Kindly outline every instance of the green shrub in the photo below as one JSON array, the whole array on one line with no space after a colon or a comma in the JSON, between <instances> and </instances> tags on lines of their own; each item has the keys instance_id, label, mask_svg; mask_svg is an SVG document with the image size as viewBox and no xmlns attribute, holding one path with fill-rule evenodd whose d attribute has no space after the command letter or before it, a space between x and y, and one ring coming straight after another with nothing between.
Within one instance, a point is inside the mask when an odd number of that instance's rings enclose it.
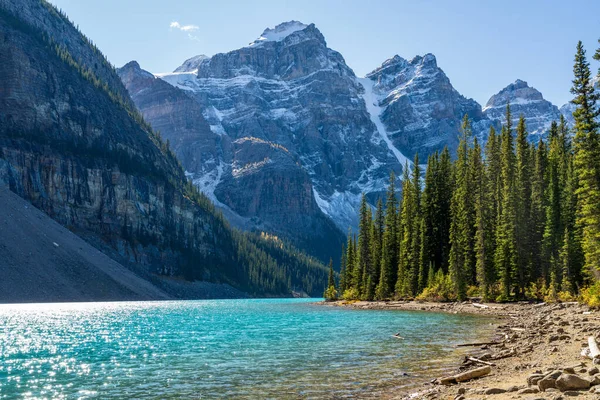
<instances>
[{"instance_id":1,"label":"green shrub","mask_svg":"<svg viewBox=\"0 0 600 400\"><path fill-rule=\"evenodd\" d=\"M544 279L540 278L535 282L531 282L529 286L526 289L525 294L527 299L532 300L543 301L549 292L547 291Z\"/></svg>"},{"instance_id":2,"label":"green shrub","mask_svg":"<svg viewBox=\"0 0 600 400\"><path fill-rule=\"evenodd\" d=\"M359 294L358 290L355 288L352 288L345 290L342 297L343 297L344 300L359 300L360 297Z\"/></svg>"},{"instance_id":3,"label":"green shrub","mask_svg":"<svg viewBox=\"0 0 600 400\"><path fill-rule=\"evenodd\" d=\"M333 286L331 286L327 288L324 293L324 297L326 301L334 301L338 299L338 293L335 287Z\"/></svg>"},{"instance_id":4,"label":"green shrub","mask_svg":"<svg viewBox=\"0 0 600 400\"><path fill-rule=\"evenodd\" d=\"M441 269L436 272L436 273L429 286L423 290L423 292L415 299L419 301L426 301L443 302L456 300L455 290L450 275L444 275Z\"/></svg>"},{"instance_id":5,"label":"green shrub","mask_svg":"<svg viewBox=\"0 0 600 400\"><path fill-rule=\"evenodd\" d=\"M592 285L582 290L581 294L583 302L589 306L593 308L600 308L600 282L596 282Z\"/></svg>"}]
</instances>

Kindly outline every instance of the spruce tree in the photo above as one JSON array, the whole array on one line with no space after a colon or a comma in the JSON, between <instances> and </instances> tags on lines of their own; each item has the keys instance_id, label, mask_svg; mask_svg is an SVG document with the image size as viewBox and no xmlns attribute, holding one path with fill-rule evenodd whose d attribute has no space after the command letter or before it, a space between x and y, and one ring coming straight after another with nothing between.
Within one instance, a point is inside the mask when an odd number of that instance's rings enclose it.
<instances>
[{"instance_id":1,"label":"spruce tree","mask_svg":"<svg viewBox=\"0 0 600 400\"><path fill-rule=\"evenodd\" d=\"M506 113L506 124L503 126L501 136L501 168L500 172L501 188L501 195L499 207L499 218L496 230L495 238L496 246L494 258L494 263L501 280L501 300L508 300L511 296L511 290L514 285L517 265L517 258L515 246L515 208L514 175L515 158L513 146L512 127L512 118L510 110L510 105L507 104Z\"/></svg>"},{"instance_id":2,"label":"spruce tree","mask_svg":"<svg viewBox=\"0 0 600 400\"><path fill-rule=\"evenodd\" d=\"M381 199L379 199L376 206L375 215L371 227L371 265L372 271L370 271L369 276L371 279L371 283L369 287L369 290L372 296L371 300L375 297L375 287L379 281L380 277L383 245L383 237L385 229L385 215L383 207L383 203Z\"/></svg>"},{"instance_id":3,"label":"spruce tree","mask_svg":"<svg viewBox=\"0 0 600 400\"><path fill-rule=\"evenodd\" d=\"M397 201L395 187L396 178L393 172L390 175L390 181L387 192L385 215L385 222L382 246L382 250L381 267L379 281L376 290L375 297L380 300L388 299L392 296L394 285L397 279L398 254L397 215Z\"/></svg>"},{"instance_id":4,"label":"spruce tree","mask_svg":"<svg viewBox=\"0 0 600 400\"><path fill-rule=\"evenodd\" d=\"M492 205L488 169L484 167L480 149L477 141L474 147L473 156L474 154L472 170L474 171L473 182L475 189L475 241L474 248L476 259L476 266L477 280L481 293L482 298L486 301L491 300L491 295L494 279L493 256L493 209Z\"/></svg>"},{"instance_id":5,"label":"spruce tree","mask_svg":"<svg viewBox=\"0 0 600 400\"><path fill-rule=\"evenodd\" d=\"M469 264L472 256L471 251L471 238L470 236L472 227L469 223L469 188L468 144L468 140L472 132L469 118L465 114L462 124L462 133L457 152L457 159L455 163L454 174L455 189L453 193L451 204L451 215L452 217L450 231L450 249L449 270L458 300L464 300L466 297L467 274L470 269Z\"/></svg>"},{"instance_id":6,"label":"spruce tree","mask_svg":"<svg viewBox=\"0 0 600 400\"><path fill-rule=\"evenodd\" d=\"M517 269L516 273L518 290L521 297L524 296L530 273L532 256L531 252L532 248L531 221L531 177L532 173L531 162L531 153L528 141L528 133L526 129L525 120L521 114L516 131L517 135L516 140L516 157L515 180L514 187L516 200L515 214L516 218L515 225L515 233L517 264Z\"/></svg>"},{"instance_id":7,"label":"spruce tree","mask_svg":"<svg viewBox=\"0 0 600 400\"><path fill-rule=\"evenodd\" d=\"M420 256L419 285L419 292L427 285L428 267L435 257L435 250L438 245L435 241L439 221L436 220L436 211L439 206L437 203L437 187L436 176L438 173L438 166L439 154L436 152L429 156L425 176L425 183L421 200L422 219L421 220L421 238L420 242L421 246Z\"/></svg>"},{"instance_id":8,"label":"spruce tree","mask_svg":"<svg viewBox=\"0 0 600 400\"><path fill-rule=\"evenodd\" d=\"M574 129L575 133L574 142L574 161L575 171L578 178L577 197L577 225L581 232L581 240L585 262L584 266L589 277L596 276L600 261L600 148L598 134L598 125L595 119L599 114L597 105L598 95L594 90L591 81L591 74L581 40L577 46L577 52L575 57L573 85L570 92L576 96L571 102L577 106L573 114L575 121Z\"/></svg>"},{"instance_id":9,"label":"spruce tree","mask_svg":"<svg viewBox=\"0 0 600 400\"><path fill-rule=\"evenodd\" d=\"M366 282L372 270L371 263L370 229L372 223L371 210L366 200L366 197L363 193L361 200L361 204L359 214L358 250L358 268L355 269L353 278L354 282L353 286L358 289L359 296L364 297L366 290Z\"/></svg>"},{"instance_id":10,"label":"spruce tree","mask_svg":"<svg viewBox=\"0 0 600 400\"><path fill-rule=\"evenodd\" d=\"M340 267L339 288L339 294L342 295L346 289L346 259L347 255L346 252L345 247L346 246L342 245L341 254Z\"/></svg>"},{"instance_id":11,"label":"spruce tree","mask_svg":"<svg viewBox=\"0 0 600 400\"><path fill-rule=\"evenodd\" d=\"M436 178L435 197L434 204L436 204L434 218L436 227L434 241L436 244L436 248L434 260L434 269L440 268L444 273L448 273L448 268L450 249L451 208L451 203L454 189L453 172L453 167L448 147L445 147L440 155Z\"/></svg>"},{"instance_id":12,"label":"spruce tree","mask_svg":"<svg viewBox=\"0 0 600 400\"><path fill-rule=\"evenodd\" d=\"M547 153L545 143L540 139L536 150L532 145L532 152L531 159L534 160L531 188L531 219L529 229L531 248L531 280L535 281L544 276L545 265L546 261L543 255L543 240L545 231L546 211L546 199L545 195L546 189Z\"/></svg>"}]
</instances>

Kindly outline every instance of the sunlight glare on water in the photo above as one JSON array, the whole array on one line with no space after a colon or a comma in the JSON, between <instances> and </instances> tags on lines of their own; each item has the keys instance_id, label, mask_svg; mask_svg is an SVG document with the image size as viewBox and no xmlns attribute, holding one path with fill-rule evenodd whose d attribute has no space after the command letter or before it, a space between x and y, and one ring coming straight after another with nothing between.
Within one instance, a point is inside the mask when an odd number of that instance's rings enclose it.
<instances>
[{"instance_id":1,"label":"sunlight glare on water","mask_svg":"<svg viewBox=\"0 0 600 400\"><path fill-rule=\"evenodd\" d=\"M0 399L53 399L57 398L102 399L143 398L148 399L181 398L219 398L236 399L353 397L378 396L381 392L412 384L420 379L436 375L456 362L454 344L474 339L484 331L487 323L484 319L467 316L415 312L354 310L310 304L316 299L268 299L264 300L236 300L0 305ZM399 331L405 340L390 337Z\"/></svg>"}]
</instances>

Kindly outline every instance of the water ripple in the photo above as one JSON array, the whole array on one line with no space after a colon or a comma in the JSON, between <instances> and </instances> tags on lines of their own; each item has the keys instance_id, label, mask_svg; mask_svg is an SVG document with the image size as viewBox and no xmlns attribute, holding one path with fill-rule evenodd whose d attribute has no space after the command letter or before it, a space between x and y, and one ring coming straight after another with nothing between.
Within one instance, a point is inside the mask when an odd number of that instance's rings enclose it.
<instances>
[{"instance_id":1,"label":"water ripple","mask_svg":"<svg viewBox=\"0 0 600 400\"><path fill-rule=\"evenodd\" d=\"M376 397L383 391L402 387L447 368L449 358L456 355L453 344L475 338L485 327L486 321L475 317L413 312L354 310L317 306L304 299L270 299L266 300L232 300L12 305L0 306L0 399L122 399L217 398L238 399L364 397L369 393ZM401 332L404 340L392 338L394 332Z\"/></svg>"}]
</instances>

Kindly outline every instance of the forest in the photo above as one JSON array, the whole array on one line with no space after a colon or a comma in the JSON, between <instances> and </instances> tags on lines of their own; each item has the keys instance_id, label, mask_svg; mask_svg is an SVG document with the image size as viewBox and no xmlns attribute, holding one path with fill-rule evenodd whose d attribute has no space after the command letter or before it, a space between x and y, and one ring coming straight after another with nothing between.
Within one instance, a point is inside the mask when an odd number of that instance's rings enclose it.
<instances>
[{"instance_id":1,"label":"forest","mask_svg":"<svg viewBox=\"0 0 600 400\"><path fill-rule=\"evenodd\" d=\"M499 133L492 126L484 147L472 134L471 121L467 115L463 118L458 148L454 157L447 149L429 156L424 172L417 153L412 168L405 166L401 182L401 197L397 197L396 178L392 172L385 202L380 198L374 211L363 196L360 210L358 235L349 234L347 244L342 250L339 281L330 273L328 287L324 295L326 299L365 300L410 299L434 301L461 301L473 296L494 302L521 300L566 301L580 299L592 306L600 306L600 162L600 95L594 90L591 71L583 45L579 41L574 62L572 88L575 124L570 128L564 118L552 123L547 137L534 143L528 138L527 121L521 116L514 127L509 103L506 107L506 121ZM600 48L593 57L600 62Z\"/></svg>"}]
</instances>

